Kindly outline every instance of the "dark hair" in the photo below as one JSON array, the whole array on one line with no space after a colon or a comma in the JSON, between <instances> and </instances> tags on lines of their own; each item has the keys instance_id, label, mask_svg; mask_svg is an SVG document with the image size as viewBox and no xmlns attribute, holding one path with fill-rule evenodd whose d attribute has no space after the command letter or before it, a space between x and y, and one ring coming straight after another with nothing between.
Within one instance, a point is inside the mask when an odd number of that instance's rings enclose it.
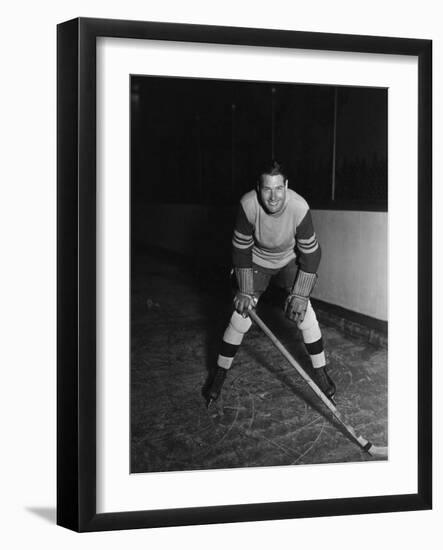
<instances>
[{"instance_id":1,"label":"dark hair","mask_svg":"<svg viewBox=\"0 0 443 550\"><path fill-rule=\"evenodd\" d=\"M272 176L281 175L285 181L287 178L282 166L277 160L273 159L270 164L264 164L261 168L259 175L259 183L261 183L263 175L270 175Z\"/></svg>"}]
</instances>

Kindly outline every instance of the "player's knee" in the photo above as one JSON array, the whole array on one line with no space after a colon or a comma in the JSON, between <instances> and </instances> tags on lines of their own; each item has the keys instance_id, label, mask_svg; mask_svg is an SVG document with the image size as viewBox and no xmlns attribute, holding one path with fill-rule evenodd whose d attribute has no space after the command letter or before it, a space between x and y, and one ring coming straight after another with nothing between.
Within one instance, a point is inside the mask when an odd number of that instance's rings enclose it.
<instances>
[{"instance_id":1,"label":"player's knee","mask_svg":"<svg viewBox=\"0 0 443 550\"><path fill-rule=\"evenodd\" d=\"M310 343L316 341L321 338L321 332L319 324L315 316L304 320L298 326L302 334L303 339L305 343Z\"/></svg>"},{"instance_id":2,"label":"player's knee","mask_svg":"<svg viewBox=\"0 0 443 550\"><path fill-rule=\"evenodd\" d=\"M252 324L251 318L247 317L245 318L236 311L234 311L231 317L230 324L234 330L242 334L244 334L248 331Z\"/></svg>"},{"instance_id":3,"label":"player's knee","mask_svg":"<svg viewBox=\"0 0 443 550\"><path fill-rule=\"evenodd\" d=\"M302 331L309 331L314 330L317 326L318 328L318 323L317 319L308 319L304 318L302 322L298 323L298 328Z\"/></svg>"},{"instance_id":4,"label":"player's knee","mask_svg":"<svg viewBox=\"0 0 443 550\"><path fill-rule=\"evenodd\" d=\"M298 323L298 328L302 331L306 331L315 330L317 326L318 328L318 323L315 312L314 311L311 305L309 304L302 322Z\"/></svg>"}]
</instances>

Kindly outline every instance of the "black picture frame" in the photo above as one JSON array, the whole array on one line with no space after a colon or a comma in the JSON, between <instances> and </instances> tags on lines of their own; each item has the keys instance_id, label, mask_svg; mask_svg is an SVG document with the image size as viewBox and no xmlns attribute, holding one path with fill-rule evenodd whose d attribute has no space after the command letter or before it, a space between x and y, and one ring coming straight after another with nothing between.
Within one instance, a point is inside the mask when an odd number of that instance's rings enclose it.
<instances>
[{"instance_id":1,"label":"black picture frame","mask_svg":"<svg viewBox=\"0 0 443 550\"><path fill-rule=\"evenodd\" d=\"M432 42L428 40L209 26L152 22L78 18L58 25L57 94L57 179L58 183L57 222L58 283L57 368L57 524L79 532L294 518L430 509L432 505L432 273L431 269L432 237L432 178ZM106 37L287 48L416 56L418 60L418 355L418 451L417 494L252 504L157 510L124 511L116 513L96 513L96 319L96 75L96 41L97 37Z\"/></svg>"}]
</instances>

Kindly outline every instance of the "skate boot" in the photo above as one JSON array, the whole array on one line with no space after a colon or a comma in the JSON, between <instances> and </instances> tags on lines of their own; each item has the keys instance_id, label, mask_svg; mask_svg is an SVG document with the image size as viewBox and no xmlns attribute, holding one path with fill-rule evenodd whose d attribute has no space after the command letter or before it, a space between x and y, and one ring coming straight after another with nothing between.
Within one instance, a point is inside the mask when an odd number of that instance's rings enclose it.
<instances>
[{"instance_id":1,"label":"skate boot","mask_svg":"<svg viewBox=\"0 0 443 550\"><path fill-rule=\"evenodd\" d=\"M316 383L319 387L328 398L332 400L332 399L336 392L336 385L330 377L327 372L326 367L315 368L314 370Z\"/></svg>"},{"instance_id":2,"label":"skate boot","mask_svg":"<svg viewBox=\"0 0 443 550\"><path fill-rule=\"evenodd\" d=\"M207 406L209 407L213 401L217 400L219 396L224 382L227 374L227 369L217 366L215 372L213 379L209 388L207 399Z\"/></svg>"}]
</instances>

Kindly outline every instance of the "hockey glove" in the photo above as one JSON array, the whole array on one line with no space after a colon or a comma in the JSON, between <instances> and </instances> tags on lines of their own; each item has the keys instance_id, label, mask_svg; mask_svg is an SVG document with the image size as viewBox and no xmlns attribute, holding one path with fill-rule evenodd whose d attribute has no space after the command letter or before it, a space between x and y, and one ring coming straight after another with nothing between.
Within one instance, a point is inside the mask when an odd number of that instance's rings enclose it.
<instances>
[{"instance_id":1,"label":"hockey glove","mask_svg":"<svg viewBox=\"0 0 443 550\"><path fill-rule=\"evenodd\" d=\"M247 312L256 306L257 301L254 295L253 278L253 272L252 268L235 268L234 270L239 288L234 299L234 304L235 308L243 317L247 317Z\"/></svg>"},{"instance_id":2,"label":"hockey glove","mask_svg":"<svg viewBox=\"0 0 443 550\"><path fill-rule=\"evenodd\" d=\"M299 270L297 277L291 292L286 299L285 308L285 313L288 318L298 324L302 322L304 319L306 312L310 295L314 287L317 277L316 273L309 273Z\"/></svg>"}]
</instances>

